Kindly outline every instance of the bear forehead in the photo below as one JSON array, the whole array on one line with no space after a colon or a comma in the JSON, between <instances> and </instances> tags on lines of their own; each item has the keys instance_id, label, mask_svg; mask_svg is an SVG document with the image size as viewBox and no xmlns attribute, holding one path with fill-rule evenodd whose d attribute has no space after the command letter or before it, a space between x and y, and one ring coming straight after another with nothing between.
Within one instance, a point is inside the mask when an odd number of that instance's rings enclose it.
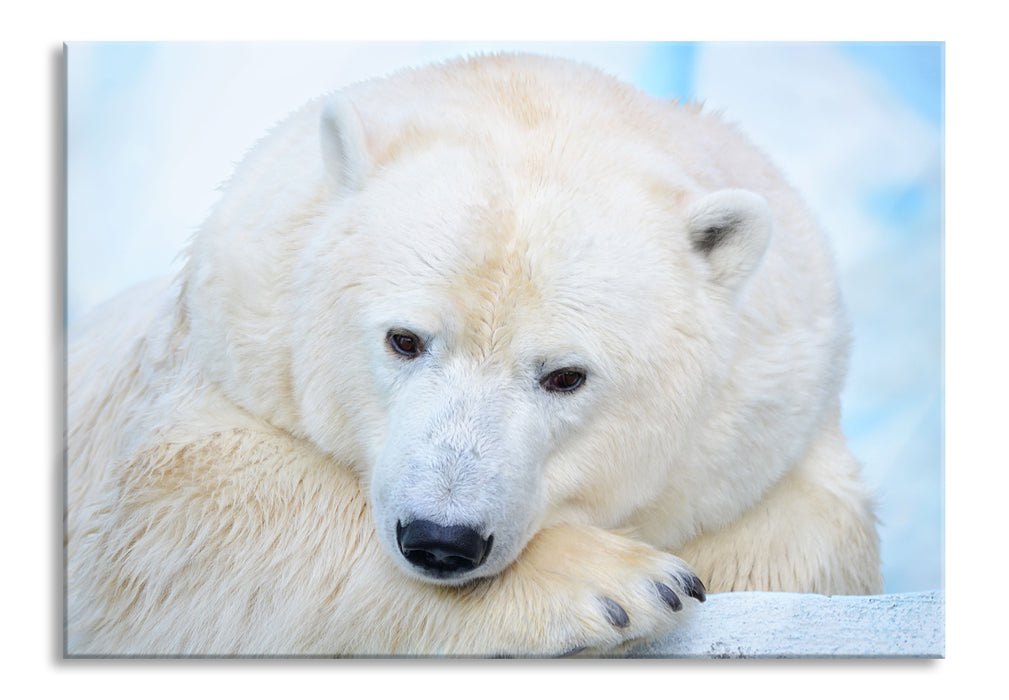
<instances>
[{"instance_id":1,"label":"bear forehead","mask_svg":"<svg viewBox=\"0 0 1009 700\"><path fill-rule=\"evenodd\" d=\"M600 344L600 328L628 342L650 322L676 279L675 256L662 231L632 203L627 210L610 211L604 196L527 182L504 193L494 186L492 196L477 187L450 202L426 195L422 187L397 207L397 223L380 232L360 232L373 262L387 271L368 276L382 289L368 289L369 304L381 304L382 315L419 323L420 330L451 335L454 347L480 359L495 358L510 361L534 348L573 351Z\"/></svg>"},{"instance_id":2,"label":"bear forehead","mask_svg":"<svg viewBox=\"0 0 1009 700\"><path fill-rule=\"evenodd\" d=\"M367 129L375 176L363 193L368 244L396 281L395 298L384 298L383 309L399 304L405 318L420 316L431 327L453 325L472 351L485 356L512 347L523 335L584 326L587 338L607 315L606 326L628 339L634 329L648 326L648 317L669 293L673 278L690 268L681 218L686 192L692 188L661 134L665 132L672 109L588 67L513 56L497 56L447 64L439 68L404 72L365 87L354 99Z\"/></svg>"},{"instance_id":3,"label":"bear forehead","mask_svg":"<svg viewBox=\"0 0 1009 700\"><path fill-rule=\"evenodd\" d=\"M369 134L369 147L373 164L378 168L439 141L456 141L484 147L495 141L507 143L509 133L538 134L554 142L585 140L567 149L569 158L594 149L594 145L624 139L646 141L651 149L667 147L663 134L671 133L682 112L700 113L696 105L678 106L651 98L632 86L587 65L532 55L500 54L459 59L421 69L408 69L351 87L346 93L358 109Z\"/></svg>"}]
</instances>

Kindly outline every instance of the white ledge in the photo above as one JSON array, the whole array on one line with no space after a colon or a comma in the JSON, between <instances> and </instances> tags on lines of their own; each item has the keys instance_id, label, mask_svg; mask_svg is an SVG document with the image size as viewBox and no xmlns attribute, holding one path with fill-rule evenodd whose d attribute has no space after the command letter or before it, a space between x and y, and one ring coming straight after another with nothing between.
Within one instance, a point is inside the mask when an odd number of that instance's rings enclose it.
<instances>
[{"instance_id":1,"label":"white ledge","mask_svg":"<svg viewBox=\"0 0 1009 700\"><path fill-rule=\"evenodd\" d=\"M709 595L707 601L696 608L676 631L662 639L628 650L625 655L633 657L777 658L786 657L892 657L944 658L945 654L945 635L944 592L929 592L870 596L831 596L783 593L730 593Z\"/></svg>"}]
</instances>

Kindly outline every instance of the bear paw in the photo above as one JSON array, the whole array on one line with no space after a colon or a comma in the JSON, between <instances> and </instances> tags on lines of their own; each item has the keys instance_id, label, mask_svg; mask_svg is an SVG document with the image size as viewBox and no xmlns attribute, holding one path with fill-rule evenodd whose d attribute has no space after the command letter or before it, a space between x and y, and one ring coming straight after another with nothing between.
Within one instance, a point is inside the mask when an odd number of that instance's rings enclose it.
<instances>
[{"instance_id":1,"label":"bear paw","mask_svg":"<svg viewBox=\"0 0 1009 700\"><path fill-rule=\"evenodd\" d=\"M507 619L521 624L500 624L493 629L510 649L500 650L506 654L564 656L598 654L635 642L656 638L669 631L687 610L705 599L705 586L681 559L644 544L599 528L562 526L542 531L536 535L516 562L497 579L486 582L488 595L497 600L506 599L511 612Z\"/></svg>"}]
</instances>

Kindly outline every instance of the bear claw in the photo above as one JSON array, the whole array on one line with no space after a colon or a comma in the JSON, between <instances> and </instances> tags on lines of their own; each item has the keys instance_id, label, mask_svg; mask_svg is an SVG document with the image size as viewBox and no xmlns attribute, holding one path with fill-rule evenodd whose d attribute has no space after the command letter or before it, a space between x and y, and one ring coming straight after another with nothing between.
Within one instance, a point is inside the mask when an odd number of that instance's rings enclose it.
<instances>
[{"instance_id":1,"label":"bear claw","mask_svg":"<svg viewBox=\"0 0 1009 700\"><path fill-rule=\"evenodd\" d=\"M614 626L622 628L628 626L630 622L628 615L624 608L610 598L602 597L601 600L605 608L608 619Z\"/></svg>"},{"instance_id":2,"label":"bear claw","mask_svg":"<svg viewBox=\"0 0 1009 700\"><path fill-rule=\"evenodd\" d=\"M677 611L681 610L683 606L681 601L675 592L665 584L656 581L655 584L657 590L660 596L669 606L673 611Z\"/></svg>"},{"instance_id":3,"label":"bear claw","mask_svg":"<svg viewBox=\"0 0 1009 700\"><path fill-rule=\"evenodd\" d=\"M704 602L706 598L706 589L704 585L696 575L692 575L684 584L683 588L686 593L700 602Z\"/></svg>"}]
</instances>

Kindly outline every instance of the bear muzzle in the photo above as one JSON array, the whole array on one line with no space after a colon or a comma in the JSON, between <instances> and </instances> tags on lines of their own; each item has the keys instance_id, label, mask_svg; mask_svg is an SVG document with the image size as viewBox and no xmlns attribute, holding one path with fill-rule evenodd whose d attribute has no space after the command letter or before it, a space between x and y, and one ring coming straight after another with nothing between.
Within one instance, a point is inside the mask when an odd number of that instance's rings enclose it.
<instances>
[{"instance_id":1,"label":"bear muzzle","mask_svg":"<svg viewBox=\"0 0 1009 700\"><path fill-rule=\"evenodd\" d=\"M438 578L452 578L472 571L485 562L493 545L493 535L485 538L473 528L463 525L443 526L428 520L416 519L404 525L397 520L396 533L399 550L408 561L428 576Z\"/></svg>"}]
</instances>

